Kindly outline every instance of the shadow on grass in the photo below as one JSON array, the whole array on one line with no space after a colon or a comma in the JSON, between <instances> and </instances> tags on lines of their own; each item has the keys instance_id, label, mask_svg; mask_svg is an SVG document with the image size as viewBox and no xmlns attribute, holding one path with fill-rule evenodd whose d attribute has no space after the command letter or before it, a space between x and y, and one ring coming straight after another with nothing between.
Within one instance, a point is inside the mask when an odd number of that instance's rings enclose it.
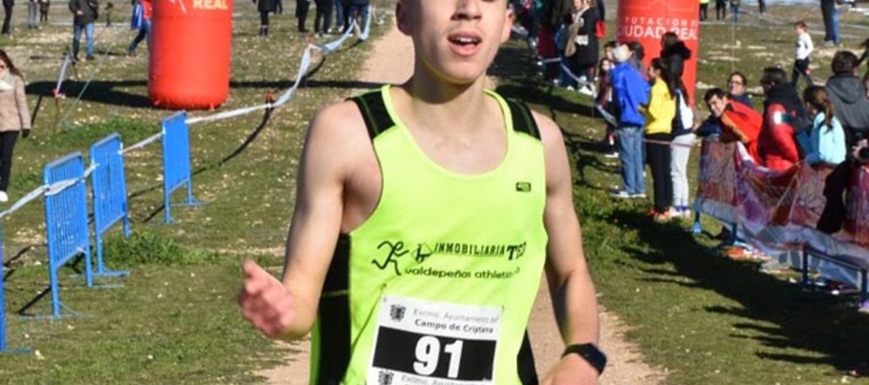
<instances>
[{"instance_id":1,"label":"shadow on grass","mask_svg":"<svg viewBox=\"0 0 869 385\"><path fill-rule=\"evenodd\" d=\"M148 108L152 107L152 103L148 97L140 94L121 91L120 88L133 87L143 87L147 86L147 80L141 80L105 81L100 80L96 80L89 83L88 88L82 96L82 100L100 103L110 105L131 107L136 108ZM29 95L37 95L43 97L54 97L53 91L57 84L55 82L43 81L30 83L26 87L26 93ZM74 80L68 80L63 83L62 90L65 95L69 98L77 97L81 92L87 82Z\"/></svg>"},{"instance_id":2,"label":"shadow on grass","mask_svg":"<svg viewBox=\"0 0 869 385\"><path fill-rule=\"evenodd\" d=\"M747 321L731 325L737 330L753 330L761 336L731 335L737 338L752 338L767 348L800 350L820 353L816 356L755 352L762 359L783 361L795 364L810 364L831 365L840 371L869 377L869 348L866 337L869 333L869 317L856 312L850 298L835 297L805 291L798 286L758 271L755 264L713 256L709 249L697 243L691 234L676 224L659 225L634 210L616 209L607 220L620 222L629 228L638 230L640 239L653 251L647 252L632 247L623 250L634 258L651 265L673 264L675 272L654 268L644 269L647 281L672 283L686 287L710 290L741 304L735 307L719 306L707 307L704 311L741 317ZM679 277L688 277L694 282L687 282Z\"/></svg>"}]
</instances>

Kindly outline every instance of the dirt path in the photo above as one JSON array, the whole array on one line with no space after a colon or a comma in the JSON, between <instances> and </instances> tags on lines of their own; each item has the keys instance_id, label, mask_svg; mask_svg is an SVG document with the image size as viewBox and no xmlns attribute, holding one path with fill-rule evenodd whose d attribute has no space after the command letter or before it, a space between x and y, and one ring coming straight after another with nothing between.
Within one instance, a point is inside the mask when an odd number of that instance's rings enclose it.
<instances>
[{"instance_id":1,"label":"dirt path","mask_svg":"<svg viewBox=\"0 0 869 385\"><path fill-rule=\"evenodd\" d=\"M654 370L642 362L642 355L636 347L625 340L624 334L628 327L613 314L601 308L601 345L609 356L609 365L601 381L601 385L654 385L660 383L664 376L662 372ZM401 83L409 77L412 71L413 53L412 42L393 27L387 34L375 42L364 69L361 81L373 83ZM563 347L554 319L551 303L544 280L542 284L530 319L529 330L539 373L543 373L555 363L559 357ZM308 354L310 345L308 340L296 345L286 345L289 352L286 365L259 373L267 378L268 385L287 384L306 384L308 376Z\"/></svg>"}]
</instances>

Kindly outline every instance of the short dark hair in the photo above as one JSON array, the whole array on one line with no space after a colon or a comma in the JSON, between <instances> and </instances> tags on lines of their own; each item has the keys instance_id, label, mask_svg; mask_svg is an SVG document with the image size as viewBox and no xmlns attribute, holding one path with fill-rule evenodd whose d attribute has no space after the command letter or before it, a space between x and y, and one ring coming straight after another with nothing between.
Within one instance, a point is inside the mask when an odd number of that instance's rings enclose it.
<instances>
[{"instance_id":1,"label":"short dark hair","mask_svg":"<svg viewBox=\"0 0 869 385\"><path fill-rule=\"evenodd\" d=\"M846 74L851 75L857 67L859 60L855 54L849 51L842 50L835 53L832 63L832 70L835 75L844 75Z\"/></svg>"},{"instance_id":2,"label":"short dark hair","mask_svg":"<svg viewBox=\"0 0 869 385\"><path fill-rule=\"evenodd\" d=\"M768 67L763 70L763 74L760 83L763 85L777 85L782 84L787 82L787 76L786 72L782 69L778 67Z\"/></svg>"},{"instance_id":3,"label":"short dark hair","mask_svg":"<svg viewBox=\"0 0 869 385\"><path fill-rule=\"evenodd\" d=\"M612 40L605 43L604 46L605 50L607 48L613 49L617 46L617 42Z\"/></svg>"},{"instance_id":4,"label":"short dark hair","mask_svg":"<svg viewBox=\"0 0 869 385\"><path fill-rule=\"evenodd\" d=\"M796 27L804 29L807 29L807 24L802 20L798 21L793 25Z\"/></svg>"},{"instance_id":5,"label":"short dark hair","mask_svg":"<svg viewBox=\"0 0 869 385\"><path fill-rule=\"evenodd\" d=\"M704 96L704 102L709 103L712 99L716 97L720 99L724 99L724 98L729 96L728 93L718 87L707 90Z\"/></svg>"}]
</instances>

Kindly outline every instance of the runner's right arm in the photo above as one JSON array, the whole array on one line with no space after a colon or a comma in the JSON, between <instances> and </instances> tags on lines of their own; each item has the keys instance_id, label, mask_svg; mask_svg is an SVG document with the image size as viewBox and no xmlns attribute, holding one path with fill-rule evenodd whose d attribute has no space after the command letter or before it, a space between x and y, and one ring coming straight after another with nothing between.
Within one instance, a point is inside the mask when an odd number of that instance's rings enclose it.
<instances>
[{"instance_id":1,"label":"runner's right arm","mask_svg":"<svg viewBox=\"0 0 869 385\"><path fill-rule=\"evenodd\" d=\"M353 103L346 102L323 109L312 121L303 151L298 173L296 203L289 232L283 277L280 282L251 261L245 263L245 282L238 299L245 317L267 336L284 340L302 339L311 329L316 319L317 309L321 291L342 224L344 184L350 173L359 145L351 142L347 131L362 124L361 117Z\"/></svg>"}]
</instances>

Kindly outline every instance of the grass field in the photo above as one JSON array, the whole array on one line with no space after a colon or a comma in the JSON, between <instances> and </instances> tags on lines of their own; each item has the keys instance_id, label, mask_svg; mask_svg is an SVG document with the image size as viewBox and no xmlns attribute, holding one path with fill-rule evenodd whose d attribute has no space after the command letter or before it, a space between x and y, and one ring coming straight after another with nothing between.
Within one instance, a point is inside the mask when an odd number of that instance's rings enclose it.
<instances>
[{"instance_id":1,"label":"grass field","mask_svg":"<svg viewBox=\"0 0 869 385\"><path fill-rule=\"evenodd\" d=\"M240 281L239 261L249 256L278 269L294 197L294 177L307 120L320 105L346 97L369 85L355 82L370 43L363 43L326 57L288 105L276 111L264 127L261 114L191 127L195 196L205 204L197 208L172 208L177 223L163 226L160 149L157 143L126 158L134 237L124 242L117 231L110 237L107 258L111 267L132 269L130 278L97 282L124 285L120 288L87 289L80 278L64 276L61 296L73 317L55 321L23 319L9 314L9 346L31 348L30 354L0 356L0 383L102 384L127 383L199 384L256 382L255 369L277 365L283 353L243 322L233 301ZM492 69L502 93L530 101L541 111L551 114L582 146L575 154L577 209L583 222L586 248L603 304L623 317L633 328L628 337L641 347L648 362L667 371L670 384L779 384L869 383L866 372L869 365L869 318L850 309L848 301L804 292L782 280L756 272L756 264L730 261L710 251L711 239L691 237L683 224L656 225L642 216L651 202L611 202L607 190L616 183L617 163L602 158L595 143L602 137L603 124L589 116L588 100L560 89L551 91L539 81L523 42L513 41L505 48ZM133 34L122 27L98 31L101 60L79 64L80 81L68 81L56 111L50 92L71 33L69 25L52 25L32 34L23 29L24 6L17 8L18 31L1 42L27 74L31 107L39 106L32 138L18 142L10 195L15 199L41 183L41 168L47 162L71 151L84 151L94 140L118 131L128 145L158 132L158 122L170 112L150 108L147 99L147 58L124 56ZM698 82L722 85L731 69L742 69L755 83L763 66L778 64L789 67L794 36L790 21L805 17L815 31L821 23L815 7L771 6L768 22L746 15L737 29L725 23L703 24ZM258 19L251 2L238 2L234 24L231 95L223 109L259 104L267 94L289 87L306 42L295 30L291 7L275 18L269 40L256 37ZM42 291L47 283L43 207L37 201L3 222L7 311L14 314ZM846 47L856 48L858 39L869 36L864 18L844 15ZM832 48L817 53L815 78L827 77ZM45 298L26 312L38 315L51 314ZM88 77L98 69L79 103L74 102ZM52 19L65 20L68 14L56 3ZM615 2L608 2L610 14L615 14Z\"/></svg>"}]
</instances>

